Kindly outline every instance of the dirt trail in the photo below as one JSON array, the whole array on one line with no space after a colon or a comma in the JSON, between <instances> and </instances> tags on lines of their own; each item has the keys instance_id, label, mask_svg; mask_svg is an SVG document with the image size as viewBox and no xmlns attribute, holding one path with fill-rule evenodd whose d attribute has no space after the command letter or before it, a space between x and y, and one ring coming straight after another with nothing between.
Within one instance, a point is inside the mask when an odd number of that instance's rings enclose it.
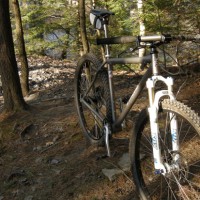
<instances>
[{"instance_id":1,"label":"dirt trail","mask_svg":"<svg viewBox=\"0 0 200 200\"><path fill-rule=\"evenodd\" d=\"M0 143L0 200L49 200L53 199L60 200L124 200L137 199L135 192L135 187L131 180L131 174L128 172L118 176L115 180L111 182L102 173L102 168L118 168L117 163L122 154L128 152L128 139L114 139L111 145L111 150L115 157L103 159L100 157L105 154L105 149L85 148L85 142L78 124L78 119L75 110L73 95L73 75L70 71L70 75L66 77L66 83L46 90L40 91L38 97L28 102L31 106L31 110L12 117L0 125L0 137L4 143ZM184 87L184 93L178 97L199 112L200 86L200 80L196 78L196 82L192 76ZM132 74L123 73L119 73L116 77L118 91L125 92L131 89L130 85L134 86L139 78L131 79ZM146 104L147 98L143 93L133 109L133 115L132 119L134 119L139 110ZM55 95L50 98L42 98L45 94L58 91L68 91L67 96L54 98ZM126 135L130 133L130 128ZM6 137L2 135L6 133ZM176 81L181 83L181 80Z\"/></svg>"}]
</instances>

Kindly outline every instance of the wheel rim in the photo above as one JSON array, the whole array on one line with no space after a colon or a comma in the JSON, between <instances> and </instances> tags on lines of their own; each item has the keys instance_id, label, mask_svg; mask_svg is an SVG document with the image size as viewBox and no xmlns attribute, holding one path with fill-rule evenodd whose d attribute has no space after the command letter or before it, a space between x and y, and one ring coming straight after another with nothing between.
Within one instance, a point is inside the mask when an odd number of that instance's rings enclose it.
<instances>
[{"instance_id":1,"label":"wheel rim","mask_svg":"<svg viewBox=\"0 0 200 200\"><path fill-rule=\"evenodd\" d=\"M82 101L82 99L100 115L102 119L106 118L106 108L105 89L106 85L105 84L102 80L102 71L101 73L100 71L95 80L93 87L92 87L87 95L86 94L87 91L94 79L96 72L96 68L94 64L90 61L86 62L82 64L81 72L79 78L78 88L79 100L79 106L82 126L87 136L93 140L99 140L102 138L103 134L103 123Z\"/></svg>"}]
</instances>

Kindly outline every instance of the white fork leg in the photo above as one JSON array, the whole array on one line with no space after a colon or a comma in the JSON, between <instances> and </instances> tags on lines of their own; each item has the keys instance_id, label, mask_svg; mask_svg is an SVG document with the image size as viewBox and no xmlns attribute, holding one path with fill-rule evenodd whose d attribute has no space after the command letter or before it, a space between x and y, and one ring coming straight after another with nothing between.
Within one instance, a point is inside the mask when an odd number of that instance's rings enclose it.
<instances>
[{"instance_id":1,"label":"white fork leg","mask_svg":"<svg viewBox=\"0 0 200 200\"><path fill-rule=\"evenodd\" d=\"M154 164L155 168L155 173L161 173L165 172L165 169L162 163L161 156L160 146L159 141L159 127L157 121L158 123L158 107L155 103L155 98L154 89L155 81L152 79L148 79L147 84L149 98L149 102L150 106L148 110L149 112L150 123L151 131L151 136L153 151Z\"/></svg>"},{"instance_id":2,"label":"white fork leg","mask_svg":"<svg viewBox=\"0 0 200 200\"><path fill-rule=\"evenodd\" d=\"M179 140L178 129L178 125L176 115L175 115L171 113L170 114L170 126L171 130L172 146L172 151L174 152L178 152L179 150ZM181 156L177 153L176 155L175 153L174 161L176 162L180 157Z\"/></svg>"},{"instance_id":3,"label":"white fork leg","mask_svg":"<svg viewBox=\"0 0 200 200\"><path fill-rule=\"evenodd\" d=\"M150 109L149 107L150 124L151 130L151 135L153 151L154 164L155 168L155 173L158 174L162 173L166 173L166 169L163 164L163 162L161 156L160 144L159 140L159 136L160 132L159 131L159 127L157 121L158 112L156 108L155 107L151 107Z\"/></svg>"}]
</instances>

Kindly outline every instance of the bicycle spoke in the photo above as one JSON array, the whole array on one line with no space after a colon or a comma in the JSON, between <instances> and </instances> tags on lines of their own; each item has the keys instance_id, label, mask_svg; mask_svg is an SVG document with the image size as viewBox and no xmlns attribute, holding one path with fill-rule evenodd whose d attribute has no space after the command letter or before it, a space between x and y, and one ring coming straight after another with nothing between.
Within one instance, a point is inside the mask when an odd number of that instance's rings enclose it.
<instances>
[{"instance_id":1,"label":"bicycle spoke","mask_svg":"<svg viewBox=\"0 0 200 200\"><path fill-rule=\"evenodd\" d=\"M167 181L171 179L167 179L164 177L166 182L168 186L167 189L168 187L168 197L170 193L171 194L170 197L172 195L176 200L176 197L174 193L172 187L171 189L171 185L169 181ZM173 181L172 179L171 181ZM171 199L172 199L172 198L171 197Z\"/></svg>"},{"instance_id":2,"label":"bicycle spoke","mask_svg":"<svg viewBox=\"0 0 200 200\"><path fill-rule=\"evenodd\" d=\"M159 114L158 118L159 132L158 136L160 147L161 160L166 168L166 172L158 175L154 174L154 164L153 149L151 140L150 125L145 118L140 119L141 130L135 134L139 138L136 148L140 148L136 152L139 159L140 153L144 153L146 157L142 160L138 159L134 161L140 163L141 168L137 169L139 175L135 177L141 182L140 188L142 195L147 196L149 195L151 199L156 200L165 199L180 200L184 199L189 200L197 199L200 194L200 165L200 154L199 156L200 148L200 139L199 134L196 130L198 126L188 120L191 115L199 119L189 108L183 109L184 116L178 114L181 107L185 108L186 106L178 102L177 103L177 110L175 105L171 110L172 103L167 104L167 110L163 109ZM177 145L178 147L176 151L173 150L173 144L171 131L173 130L173 123L177 124L175 128L178 128L177 135ZM171 100L166 100L167 102ZM193 114L188 114L190 112ZM145 127L143 123L145 122Z\"/></svg>"},{"instance_id":3,"label":"bicycle spoke","mask_svg":"<svg viewBox=\"0 0 200 200\"><path fill-rule=\"evenodd\" d=\"M80 124L82 128L83 132L86 137L88 144L98 144L103 145L104 125L104 121L112 121L111 110L110 92L109 92L107 71L102 68L99 60L94 55L89 53L85 55L79 60L75 76L76 84L75 92L76 105L79 117Z\"/></svg>"}]
</instances>

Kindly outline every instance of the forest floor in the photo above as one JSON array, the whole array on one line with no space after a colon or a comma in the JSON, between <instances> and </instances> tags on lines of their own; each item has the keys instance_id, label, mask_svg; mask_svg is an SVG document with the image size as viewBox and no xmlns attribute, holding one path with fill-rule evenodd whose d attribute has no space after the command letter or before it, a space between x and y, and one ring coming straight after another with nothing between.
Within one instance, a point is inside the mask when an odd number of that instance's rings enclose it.
<instances>
[{"instance_id":1,"label":"forest floor","mask_svg":"<svg viewBox=\"0 0 200 200\"><path fill-rule=\"evenodd\" d=\"M33 62L31 70L45 68L45 73L53 75L53 69L57 76L46 79L45 83L40 80L41 87L35 87L40 83L32 79L32 91L30 96L25 99L30 106L30 110L19 113L8 118L0 123L0 200L49 200L53 199L58 200L125 200L138 199L135 190L130 171L124 172L111 181L102 173L102 169L108 169L113 168L120 169L118 162L120 158L123 154L128 152L129 143L128 139L132 129L130 128L121 134L118 139L114 139L111 145L111 151L113 156L110 158L103 158L106 152L104 148L86 148L85 141L79 125L74 102L74 73L76 65L67 61L63 64L62 61L58 62L47 61L39 65ZM178 89L185 79L187 81L183 86L178 98L200 113L200 78L199 74L193 74L188 77L184 76L174 78ZM141 77L131 72L123 71L119 71L115 73L115 87L119 93L127 93L133 88ZM138 113L147 103L147 95L145 90L140 96L132 110L134 114L130 119L134 121ZM2 108L3 102L2 97L0 97ZM49 83L56 80L57 82L53 84ZM59 76L63 80L57 81ZM46 83L46 87L42 87Z\"/></svg>"}]
</instances>

